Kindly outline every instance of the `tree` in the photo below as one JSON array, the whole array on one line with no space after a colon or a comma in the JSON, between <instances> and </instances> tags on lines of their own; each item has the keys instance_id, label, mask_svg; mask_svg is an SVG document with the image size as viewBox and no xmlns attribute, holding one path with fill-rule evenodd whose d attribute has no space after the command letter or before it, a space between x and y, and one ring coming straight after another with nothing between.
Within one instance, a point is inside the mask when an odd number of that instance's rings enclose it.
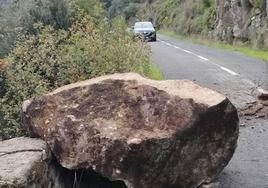
<instances>
[{"instance_id":1,"label":"tree","mask_svg":"<svg viewBox=\"0 0 268 188\"><path fill-rule=\"evenodd\" d=\"M11 50L14 46L16 42L22 40L22 36L26 34L32 34L35 32L33 24L37 22L41 22L45 25L50 25L57 29L66 29L71 25L71 20L70 20L72 12L69 1L65 0L24 0L22 1L16 1L13 3L6 4L1 6L0 17L0 58L5 57Z\"/></svg>"}]
</instances>

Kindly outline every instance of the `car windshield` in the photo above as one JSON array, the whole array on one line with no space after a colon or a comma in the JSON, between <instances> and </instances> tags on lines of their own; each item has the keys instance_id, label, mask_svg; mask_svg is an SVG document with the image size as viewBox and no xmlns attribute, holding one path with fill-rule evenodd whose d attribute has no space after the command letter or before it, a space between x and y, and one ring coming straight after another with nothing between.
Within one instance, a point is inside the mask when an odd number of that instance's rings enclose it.
<instances>
[{"instance_id":1,"label":"car windshield","mask_svg":"<svg viewBox=\"0 0 268 188\"><path fill-rule=\"evenodd\" d=\"M137 29L152 29L153 27L152 23L150 22L139 22L135 23L135 24L134 28Z\"/></svg>"}]
</instances>

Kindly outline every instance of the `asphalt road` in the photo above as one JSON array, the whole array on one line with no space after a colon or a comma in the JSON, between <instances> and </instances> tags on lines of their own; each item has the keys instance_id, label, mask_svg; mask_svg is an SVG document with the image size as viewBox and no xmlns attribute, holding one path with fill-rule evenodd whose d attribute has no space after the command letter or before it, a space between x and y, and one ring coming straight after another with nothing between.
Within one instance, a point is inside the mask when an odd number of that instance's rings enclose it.
<instances>
[{"instance_id":1,"label":"asphalt road","mask_svg":"<svg viewBox=\"0 0 268 188\"><path fill-rule=\"evenodd\" d=\"M268 80L268 67L266 63L260 60L246 56L240 53L217 49L212 48L175 39L165 36L160 35L157 42L150 43L152 50L152 58L157 67L163 72L165 79L189 79L201 85L218 91L226 95L238 109L242 107L249 102L257 100L252 93L258 87L262 87ZM232 160L222 173L218 180L221 188L268 188L268 119L254 119L246 122L241 116L241 122L245 123L245 126L241 127L237 150Z\"/></svg>"}]
</instances>

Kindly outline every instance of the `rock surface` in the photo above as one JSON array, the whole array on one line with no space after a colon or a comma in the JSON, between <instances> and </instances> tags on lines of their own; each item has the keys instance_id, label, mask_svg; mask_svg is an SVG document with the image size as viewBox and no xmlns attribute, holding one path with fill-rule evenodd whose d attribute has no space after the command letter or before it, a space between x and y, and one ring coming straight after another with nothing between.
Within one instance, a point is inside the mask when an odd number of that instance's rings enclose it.
<instances>
[{"instance_id":1,"label":"rock surface","mask_svg":"<svg viewBox=\"0 0 268 188\"><path fill-rule=\"evenodd\" d=\"M0 188L29 188L58 187L62 187L58 184L54 184L57 183L53 180L52 173L49 163L50 163L51 155L45 142L41 140L37 139L25 138L22 137L0 142Z\"/></svg>"},{"instance_id":2,"label":"rock surface","mask_svg":"<svg viewBox=\"0 0 268 188\"><path fill-rule=\"evenodd\" d=\"M39 137L45 140L61 165L69 169L91 169L112 180L123 180L128 188L161 188L168 187L195 188L202 184L211 182L223 169L227 165L235 150L238 136L238 116L235 108L226 97L214 91L199 86L189 81L184 80L176 81L155 81L147 79L133 73L117 74L98 78L62 87L47 95L24 102L22 113L23 124L32 137Z\"/></svg>"},{"instance_id":3,"label":"rock surface","mask_svg":"<svg viewBox=\"0 0 268 188\"><path fill-rule=\"evenodd\" d=\"M220 188L220 184L217 182L213 182L213 183L202 185L199 187L197 188Z\"/></svg>"},{"instance_id":4,"label":"rock surface","mask_svg":"<svg viewBox=\"0 0 268 188\"><path fill-rule=\"evenodd\" d=\"M268 48L268 26L267 22L268 18L267 14L268 10L268 0L216 0L216 7L217 17L215 33L215 37L219 40L226 41L230 43L241 41L244 42L249 42L253 47L258 48Z\"/></svg>"},{"instance_id":5,"label":"rock surface","mask_svg":"<svg viewBox=\"0 0 268 188\"><path fill-rule=\"evenodd\" d=\"M258 99L263 100L268 100L268 91L261 88L257 89L257 95Z\"/></svg>"}]
</instances>

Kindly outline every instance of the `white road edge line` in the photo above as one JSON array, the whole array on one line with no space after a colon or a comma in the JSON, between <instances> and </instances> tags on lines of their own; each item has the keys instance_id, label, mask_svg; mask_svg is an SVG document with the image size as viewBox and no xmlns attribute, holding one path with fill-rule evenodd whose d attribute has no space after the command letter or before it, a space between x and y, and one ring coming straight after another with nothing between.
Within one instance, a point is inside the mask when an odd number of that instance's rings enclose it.
<instances>
[{"instance_id":1,"label":"white road edge line","mask_svg":"<svg viewBox=\"0 0 268 188\"><path fill-rule=\"evenodd\" d=\"M206 61L208 61L210 60L202 56L198 55L199 58Z\"/></svg>"},{"instance_id":2,"label":"white road edge line","mask_svg":"<svg viewBox=\"0 0 268 188\"><path fill-rule=\"evenodd\" d=\"M178 49L182 50L183 49L179 47L174 45L173 47L177 49Z\"/></svg>"},{"instance_id":3,"label":"white road edge line","mask_svg":"<svg viewBox=\"0 0 268 188\"><path fill-rule=\"evenodd\" d=\"M220 68L225 71L232 75L236 76L239 75L239 74L227 68L221 66Z\"/></svg>"},{"instance_id":4,"label":"white road edge line","mask_svg":"<svg viewBox=\"0 0 268 188\"><path fill-rule=\"evenodd\" d=\"M191 54L192 54L194 53L187 50L182 50L185 52Z\"/></svg>"},{"instance_id":5,"label":"white road edge line","mask_svg":"<svg viewBox=\"0 0 268 188\"><path fill-rule=\"evenodd\" d=\"M171 47L173 47L177 49L179 49L187 53L192 54L205 61L209 61L210 60L200 55L196 54L192 52L181 48L177 46L171 44L167 42L160 40L159 41ZM239 74L225 67L219 65L215 63L212 63L215 65L221 68L221 69L234 76L238 76Z\"/></svg>"},{"instance_id":6,"label":"white road edge line","mask_svg":"<svg viewBox=\"0 0 268 188\"><path fill-rule=\"evenodd\" d=\"M187 50L183 49L182 48L171 44L164 41L160 41L162 42L169 46L170 46L183 51L189 54L192 54L205 61L209 61L210 60L204 57L199 55Z\"/></svg>"},{"instance_id":7,"label":"white road edge line","mask_svg":"<svg viewBox=\"0 0 268 188\"><path fill-rule=\"evenodd\" d=\"M166 43L166 45L173 47L174 46L169 43Z\"/></svg>"}]
</instances>

